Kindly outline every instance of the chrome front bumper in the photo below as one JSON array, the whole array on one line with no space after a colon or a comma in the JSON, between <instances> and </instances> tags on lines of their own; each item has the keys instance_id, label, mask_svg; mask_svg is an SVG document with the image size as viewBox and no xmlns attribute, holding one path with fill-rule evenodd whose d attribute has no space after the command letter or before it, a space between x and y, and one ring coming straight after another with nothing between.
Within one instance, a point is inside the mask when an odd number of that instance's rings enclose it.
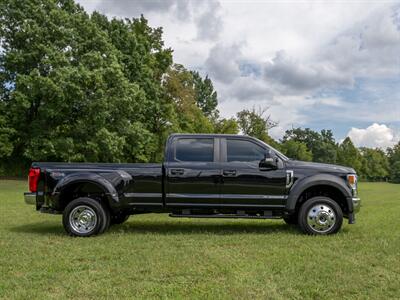
<instances>
[{"instance_id":1,"label":"chrome front bumper","mask_svg":"<svg viewBox=\"0 0 400 300\"><path fill-rule=\"evenodd\" d=\"M31 205L36 205L36 193L24 193L24 195L25 203Z\"/></svg>"},{"instance_id":2,"label":"chrome front bumper","mask_svg":"<svg viewBox=\"0 0 400 300\"><path fill-rule=\"evenodd\" d=\"M359 212L361 205L361 199L357 197L356 198L352 198L353 208L353 213L355 213Z\"/></svg>"}]
</instances>

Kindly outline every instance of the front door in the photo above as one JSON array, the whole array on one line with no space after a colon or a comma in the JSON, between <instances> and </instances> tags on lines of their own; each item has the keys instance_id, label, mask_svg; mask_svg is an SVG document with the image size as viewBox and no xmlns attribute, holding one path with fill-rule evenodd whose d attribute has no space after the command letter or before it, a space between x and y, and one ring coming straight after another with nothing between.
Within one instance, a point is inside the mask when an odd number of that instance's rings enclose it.
<instances>
[{"instance_id":1,"label":"front door","mask_svg":"<svg viewBox=\"0 0 400 300\"><path fill-rule=\"evenodd\" d=\"M245 138L235 137L222 139L222 160L221 165L222 173L221 196L221 204L227 206L235 204L239 206L249 207L270 208L279 208L284 206L287 196L285 195L286 189L286 171L282 162L278 162L278 169L270 169L260 168L259 164L269 150L266 146Z\"/></svg>"},{"instance_id":2,"label":"front door","mask_svg":"<svg viewBox=\"0 0 400 300\"><path fill-rule=\"evenodd\" d=\"M220 193L220 179L221 173L219 161L219 140L211 137L180 137L175 140L171 146L173 151L172 156L166 166L166 175L167 179L166 186L166 206L174 207L200 208L219 203Z\"/></svg>"}]
</instances>

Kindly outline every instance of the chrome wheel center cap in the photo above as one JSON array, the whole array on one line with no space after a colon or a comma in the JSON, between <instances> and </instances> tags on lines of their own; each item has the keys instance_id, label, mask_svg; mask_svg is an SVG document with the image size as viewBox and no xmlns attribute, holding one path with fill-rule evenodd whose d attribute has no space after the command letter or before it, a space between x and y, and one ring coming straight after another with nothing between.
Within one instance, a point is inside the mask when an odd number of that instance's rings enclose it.
<instances>
[{"instance_id":1,"label":"chrome wheel center cap","mask_svg":"<svg viewBox=\"0 0 400 300\"><path fill-rule=\"evenodd\" d=\"M81 214L79 218L79 222L83 225L84 225L88 224L91 220L92 219L90 215L87 213L85 212Z\"/></svg>"},{"instance_id":2,"label":"chrome wheel center cap","mask_svg":"<svg viewBox=\"0 0 400 300\"><path fill-rule=\"evenodd\" d=\"M311 229L317 232L326 232L330 230L334 225L336 222L336 215L333 209L329 205L323 204L318 204L314 206L308 211L307 218L307 222Z\"/></svg>"},{"instance_id":3,"label":"chrome wheel center cap","mask_svg":"<svg viewBox=\"0 0 400 300\"><path fill-rule=\"evenodd\" d=\"M97 216L95 212L91 207L84 205L80 205L73 209L70 214L69 218L69 222L72 229L79 233L86 234L84 233L89 233L91 231L96 227L97 223Z\"/></svg>"},{"instance_id":4,"label":"chrome wheel center cap","mask_svg":"<svg viewBox=\"0 0 400 300\"><path fill-rule=\"evenodd\" d=\"M316 218L316 220L318 223L318 224L322 225L328 222L329 215L328 214L324 212L320 212Z\"/></svg>"}]
</instances>

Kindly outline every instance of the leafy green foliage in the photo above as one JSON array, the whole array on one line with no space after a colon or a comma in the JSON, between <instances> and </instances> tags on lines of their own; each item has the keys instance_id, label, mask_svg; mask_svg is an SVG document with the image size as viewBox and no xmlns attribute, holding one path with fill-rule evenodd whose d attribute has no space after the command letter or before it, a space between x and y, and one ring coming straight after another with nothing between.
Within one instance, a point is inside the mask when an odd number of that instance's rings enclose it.
<instances>
[{"instance_id":1,"label":"leafy green foliage","mask_svg":"<svg viewBox=\"0 0 400 300\"><path fill-rule=\"evenodd\" d=\"M0 174L24 174L31 161L69 161L136 162L161 161L166 137L173 132L210 133L241 133L256 137L296 159L343 164L355 168L365 180L399 180L400 143L386 152L374 149L357 149L348 138L340 145L336 143L330 130L314 131L308 128L296 128L288 130L280 143L270 137L269 130L277 124L265 115L266 109L246 109L237 113L236 118L225 119L219 117L217 93L209 76L202 78L198 72L187 70L183 65L173 64L172 49L164 47L161 28L151 28L143 16L136 19L109 19L96 11L90 16L72 0L34 0L30 1L8 0L0 3Z\"/></svg>"},{"instance_id":2,"label":"leafy green foliage","mask_svg":"<svg viewBox=\"0 0 400 300\"><path fill-rule=\"evenodd\" d=\"M365 179L373 181L378 181L385 180L389 175L389 164L388 159L384 151L378 149L362 148L360 149L362 157L361 164L362 162L361 173Z\"/></svg>"},{"instance_id":3,"label":"leafy green foliage","mask_svg":"<svg viewBox=\"0 0 400 300\"><path fill-rule=\"evenodd\" d=\"M307 161L311 161L312 159L312 154L310 150L309 151L305 143L293 140L287 140L286 142L282 143L280 148L283 153L290 158L298 160Z\"/></svg>"},{"instance_id":4,"label":"leafy green foliage","mask_svg":"<svg viewBox=\"0 0 400 300\"><path fill-rule=\"evenodd\" d=\"M390 172L390 177L391 181L396 183L400 183L400 161L396 161L391 167Z\"/></svg>"},{"instance_id":5,"label":"leafy green foliage","mask_svg":"<svg viewBox=\"0 0 400 300\"><path fill-rule=\"evenodd\" d=\"M267 109L260 109L256 110L253 106L252 110L243 110L237 113L237 122L241 131L243 132L243 134L255 137L273 146L277 143L268 135L268 130L276 126L275 122L271 120L270 116L265 117L264 115Z\"/></svg>"},{"instance_id":6,"label":"leafy green foliage","mask_svg":"<svg viewBox=\"0 0 400 300\"><path fill-rule=\"evenodd\" d=\"M1 99L0 104L0 160L12 156L27 164L33 160L73 161L128 162L158 160L162 159L162 148L168 134L172 132L214 132L214 123L218 123L217 95L209 78L202 79L198 73L188 71L182 67L172 67L172 50L164 47L161 28L150 28L145 17L129 20L108 19L95 11L91 17L79 6L72 1L55 1L51 0L25 1L12 0L0 5L1 21L0 86ZM224 130L230 130L233 125L229 123Z\"/></svg>"},{"instance_id":7,"label":"leafy green foliage","mask_svg":"<svg viewBox=\"0 0 400 300\"><path fill-rule=\"evenodd\" d=\"M214 89L211 79L207 76L203 79L199 74L199 73L195 71L191 71L192 76L194 85L195 93L195 98L196 104L200 107L203 112L205 116L217 118L219 113L217 109L218 100L217 99L217 93Z\"/></svg>"},{"instance_id":8,"label":"leafy green foliage","mask_svg":"<svg viewBox=\"0 0 400 300\"><path fill-rule=\"evenodd\" d=\"M13 144L11 140L12 135L14 134L14 130L6 125L4 116L0 115L0 159L9 157L11 154L13 150Z\"/></svg>"},{"instance_id":9,"label":"leafy green foliage","mask_svg":"<svg viewBox=\"0 0 400 300\"><path fill-rule=\"evenodd\" d=\"M196 103L196 91L194 87L194 80L192 74L181 65L174 64L165 76L164 85L168 102L174 104L176 115L174 119L171 119L173 128L178 132L207 133L213 132L213 126L211 122L203 113Z\"/></svg>"},{"instance_id":10,"label":"leafy green foliage","mask_svg":"<svg viewBox=\"0 0 400 300\"><path fill-rule=\"evenodd\" d=\"M229 118L231 119L221 119L217 121L214 125L214 129L215 133L228 134L238 134L239 130L238 124L236 120L233 118Z\"/></svg>"},{"instance_id":11,"label":"leafy green foliage","mask_svg":"<svg viewBox=\"0 0 400 300\"><path fill-rule=\"evenodd\" d=\"M311 153L313 157L313 161L318 162L332 163L336 163L337 157L337 147L331 130L323 130L319 133L308 128L303 129L301 128L295 128L290 130L287 130L283 138L283 143L289 140L291 140L305 144Z\"/></svg>"},{"instance_id":12,"label":"leafy green foliage","mask_svg":"<svg viewBox=\"0 0 400 300\"><path fill-rule=\"evenodd\" d=\"M396 159L400 161L400 147L396 146L392 149L388 149L388 154L380 149L361 148L357 149L348 137L340 144L336 144L331 130L323 130L319 133L308 128L296 128L288 130L282 140L280 148L287 156L297 159L304 160L310 160L310 154L312 161L338 164L354 168L358 173L362 179L373 181L384 181L388 179L390 174L390 169L394 166ZM306 145L304 150L301 145Z\"/></svg>"},{"instance_id":13,"label":"leafy green foliage","mask_svg":"<svg viewBox=\"0 0 400 300\"><path fill-rule=\"evenodd\" d=\"M147 161L151 152L154 137L145 124L148 108L146 94L137 82L125 75L125 65L120 63L121 54L103 30L81 9L70 1L41 1L42 5L32 2L9 1L2 9L3 21L4 53L1 57L3 68L3 86L10 81L15 84L12 90L2 95L8 125L15 130L16 134L13 156L29 160L100 161ZM130 25L143 22L141 20L134 20ZM153 48L149 47L148 52L153 52Z\"/></svg>"},{"instance_id":14,"label":"leafy green foliage","mask_svg":"<svg viewBox=\"0 0 400 300\"><path fill-rule=\"evenodd\" d=\"M338 150L338 158L337 162L342 165L354 168L357 172L360 172L362 163L361 162L361 158L360 154L358 150L354 145L349 137L348 137L339 145Z\"/></svg>"},{"instance_id":15,"label":"leafy green foliage","mask_svg":"<svg viewBox=\"0 0 400 300\"><path fill-rule=\"evenodd\" d=\"M394 147L390 149L389 147L388 152L388 156L390 168L390 177L391 181L395 182L400 183L400 142L394 146Z\"/></svg>"}]
</instances>

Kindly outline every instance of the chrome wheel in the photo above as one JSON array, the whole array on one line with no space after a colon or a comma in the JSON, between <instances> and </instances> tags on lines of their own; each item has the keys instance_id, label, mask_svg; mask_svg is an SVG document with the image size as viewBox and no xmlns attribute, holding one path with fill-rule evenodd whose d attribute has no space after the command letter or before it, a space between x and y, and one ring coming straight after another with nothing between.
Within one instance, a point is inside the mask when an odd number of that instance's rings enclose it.
<instances>
[{"instance_id":1,"label":"chrome wheel","mask_svg":"<svg viewBox=\"0 0 400 300\"><path fill-rule=\"evenodd\" d=\"M92 231L96 226L98 221L97 216L95 212L91 207L85 205L82 205L75 207L71 212L69 216L69 222L72 229L77 232L81 234L86 234Z\"/></svg>"},{"instance_id":2,"label":"chrome wheel","mask_svg":"<svg viewBox=\"0 0 400 300\"><path fill-rule=\"evenodd\" d=\"M323 233L328 231L335 225L336 221L336 216L335 212L332 207L326 204L317 204L310 209L307 214L307 222L311 229L319 233Z\"/></svg>"}]
</instances>

